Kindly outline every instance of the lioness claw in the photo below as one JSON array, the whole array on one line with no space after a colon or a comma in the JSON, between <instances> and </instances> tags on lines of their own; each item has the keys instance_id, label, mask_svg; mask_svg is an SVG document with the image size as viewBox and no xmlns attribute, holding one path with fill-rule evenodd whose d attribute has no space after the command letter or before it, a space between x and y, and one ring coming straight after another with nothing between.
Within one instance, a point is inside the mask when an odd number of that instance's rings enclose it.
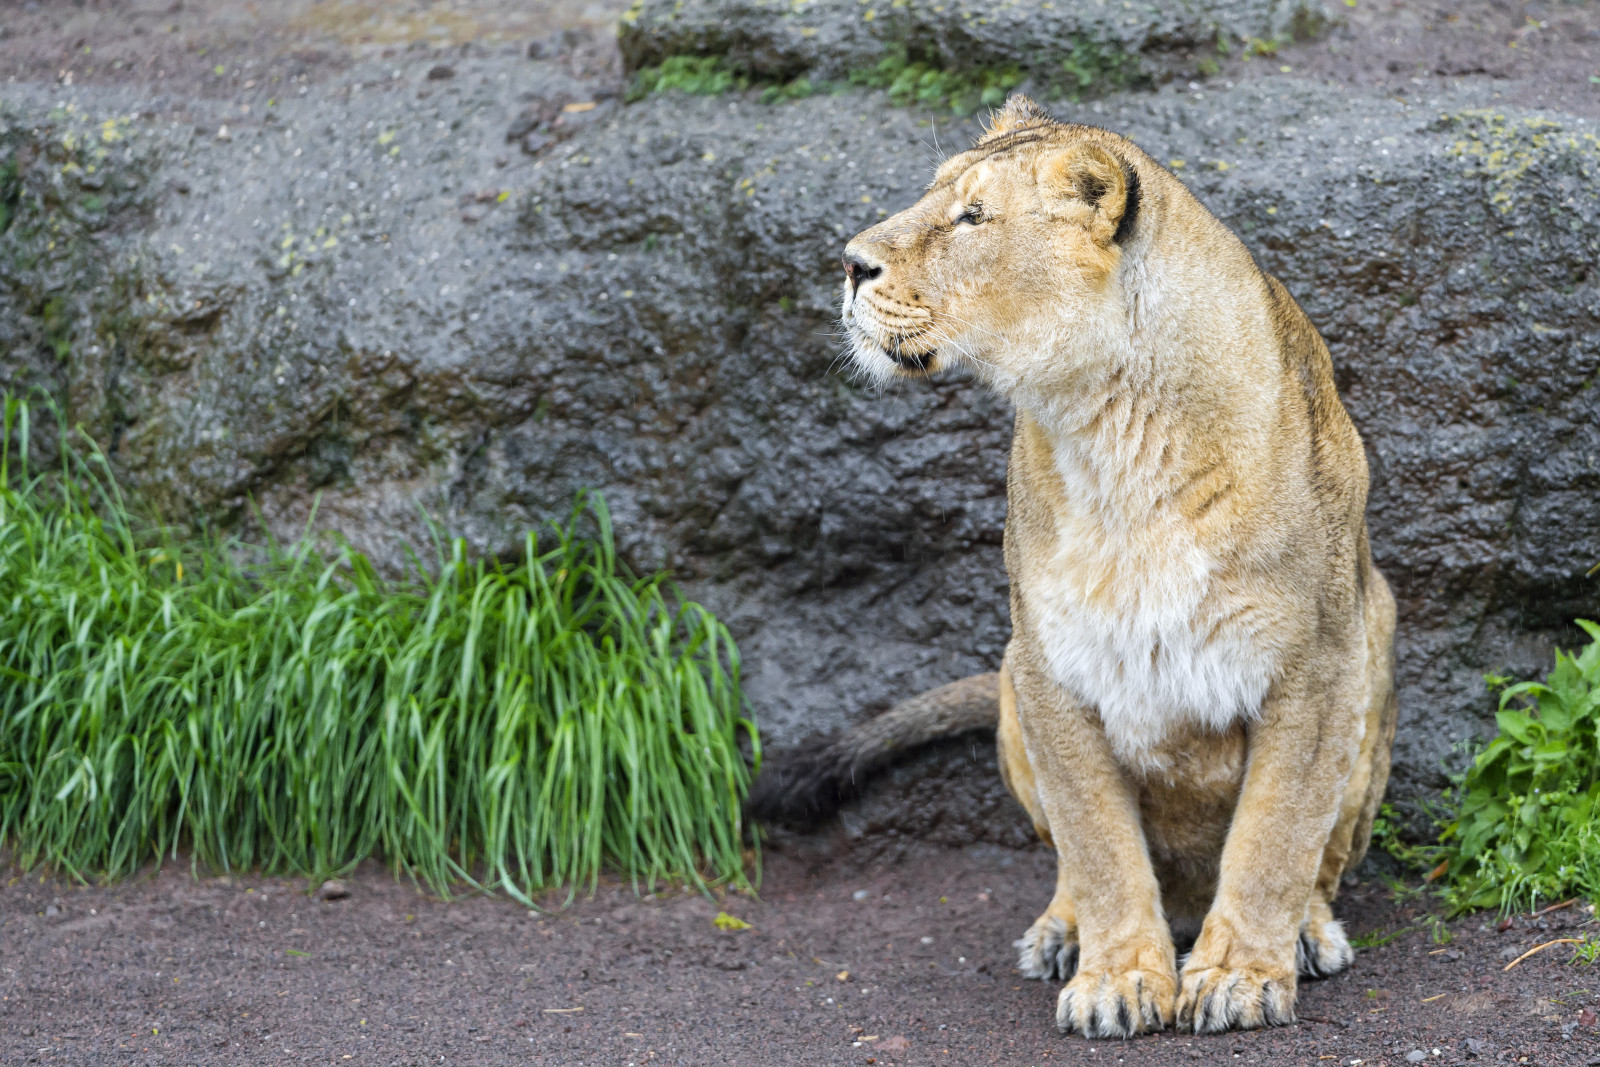
<instances>
[{"instance_id":1,"label":"lioness claw","mask_svg":"<svg viewBox=\"0 0 1600 1067\"><path fill-rule=\"evenodd\" d=\"M1058 999L1056 1023L1063 1033L1078 1032L1091 1039L1130 1037L1163 1029L1172 1017L1175 994L1173 978L1156 972L1133 970L1118 973L1104 972L1080 973L1062 989Z\"/></svg>"},{"instance_id":2,"label":"lioness claw","mask_svg":"<svg viewBox=\"0 0 1600 1067\"><path fill-rule=\"evenodd\" d=\"M1182 990L1177 1001L1177 1030L1199 1034L1214 1033L1237 1029L1246 1030L1293 1023L1295 992L1293 977L1285 978L1252 968L1232 969L1216 967L1182 974Z\"/></svg>"},{"instance_id":3,"label":"lioness claw","mask_svg":"<svg viewBox=\"0 0 1600 1067\"><path fill-rule=\"evenodd\" d=\"M1075 930L1070 930L1064 920L1053 916L1044 916L1034 923L1023 937L1013 943L1019 954L1018 967L1024 978L1050 980L1064 980L1071 977L1076 967L1078 955L1078 944Z\"/></svg>"},{"instance_id":4,"label":"lioness claw","mask_svg":"<svg viewBox=\"0 0 1600 1067\"><path fill-rule=\"evenodd\" d=\"M1307 920L1302 926L1296 943L1296 969L1300 976L1311 978L1324 978L1344 972L1354 960L1354 953L1340 923L1333 920L1322 922Z\"/></svg>"}]
</instances>

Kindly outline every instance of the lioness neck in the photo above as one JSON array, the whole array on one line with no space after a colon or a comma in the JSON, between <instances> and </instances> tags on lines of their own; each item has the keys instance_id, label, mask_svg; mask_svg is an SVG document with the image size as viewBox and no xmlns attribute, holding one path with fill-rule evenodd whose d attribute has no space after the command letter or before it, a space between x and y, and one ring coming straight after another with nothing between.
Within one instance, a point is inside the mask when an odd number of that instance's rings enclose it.
<instances>
[{"instance_id":1,"label":"lioness neck","mask_svg":"<svg viewBox=\"0 0 1600 1067\"><path fill-rule=\"evenodd\" d=\"M1243 251L1225 248L1206 254L1192 248L1154 249L1119 273L1120 299L1106 301L1092 328L1061 342L1049 361L1070 371L1012 391L1011 399L1037 429L1037 446L1046 449L1067 495L1082 506L1101 512L1108 523L1144 523L1159 509L1196 519L1215 506L1221 481L1245 482L1247 473L1272 459L1265 437L1279 402L1281 375L1265 297L1218 284L1217 274L1239 276L1238 269L1218 272L1194 269L1231 253L1245 258L1248 274L1256 273Z\"/></svg>"}]
</instances>

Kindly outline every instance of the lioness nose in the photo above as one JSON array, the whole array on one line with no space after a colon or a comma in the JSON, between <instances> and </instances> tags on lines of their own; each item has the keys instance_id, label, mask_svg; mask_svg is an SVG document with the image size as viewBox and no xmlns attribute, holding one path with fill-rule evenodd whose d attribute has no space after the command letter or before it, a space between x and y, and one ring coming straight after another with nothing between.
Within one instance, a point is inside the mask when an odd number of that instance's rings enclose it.
<instances>
[{"instance_id":1,"label":"lioness nose","mask_svg":"<svg viewBox=\"0 0 1600 1067\"><path fill-rule=\"evenodd\" d=\"M882 266L873 266L857 254L847 252L843 258L843 266L852 290L859 288L862 282L871 280L879 276L882 272Z\"/></svg>"}]
</instances>

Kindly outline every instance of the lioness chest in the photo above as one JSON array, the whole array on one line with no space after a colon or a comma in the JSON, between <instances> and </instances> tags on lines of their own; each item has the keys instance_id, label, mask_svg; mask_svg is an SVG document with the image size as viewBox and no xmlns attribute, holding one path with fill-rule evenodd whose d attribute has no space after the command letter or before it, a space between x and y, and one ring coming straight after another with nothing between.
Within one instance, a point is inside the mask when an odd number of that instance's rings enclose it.
<instances>
[{"instance_id":1,"label":"lioness chest","mask_svg":"<svg viewBox=\"0 0 1600 1067\"><path fill-rule=\"evenodd\" d=\"M1075 492L1069 478L1063 492L1033 512L1049 521L1033 523L1027 535L1040 542L1017 556L1028 561L1013 578L1026 609L1027 625L1052 679L1100 716L1114 754L1124 764L1143 771L1159 771L1173 763L1172 745L1197 728L1220 733L1258 713L1278 666L1271 616L1262 599L1234 577L1199 538L1194 523L1173 508L1141 507L1134 510L1100 492Z\"/></svg>"}]
</instances>

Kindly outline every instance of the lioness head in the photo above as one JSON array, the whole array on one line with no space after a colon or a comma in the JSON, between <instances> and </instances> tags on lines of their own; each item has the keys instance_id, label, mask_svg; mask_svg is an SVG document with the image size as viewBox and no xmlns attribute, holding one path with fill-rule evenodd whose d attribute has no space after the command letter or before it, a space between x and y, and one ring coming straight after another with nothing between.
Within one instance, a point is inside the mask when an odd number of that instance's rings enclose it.
<instances>
[{"instance_id":1,"label":"lioness head","mask_svg":"<svg viewBox=\"0 0 1600 1067\"><path fill-rule=\"evenodd\" d=\"M964 364L1002 391L1022 377L1037 382L1052 368L1038 366L1041 360L1061 361L1065 330L1086 340L1126 318L1122 290L1111 283L1140 224L1141 182L1134 162L1145 157L1130 142L1100 129L1058 123L1026 97L1012 96L971 149L944 161L925 195L916 204L856 236L847 244L842 312L857 369L880 381L930 373L951 364Z\"/></svg>"}]
</instances>

